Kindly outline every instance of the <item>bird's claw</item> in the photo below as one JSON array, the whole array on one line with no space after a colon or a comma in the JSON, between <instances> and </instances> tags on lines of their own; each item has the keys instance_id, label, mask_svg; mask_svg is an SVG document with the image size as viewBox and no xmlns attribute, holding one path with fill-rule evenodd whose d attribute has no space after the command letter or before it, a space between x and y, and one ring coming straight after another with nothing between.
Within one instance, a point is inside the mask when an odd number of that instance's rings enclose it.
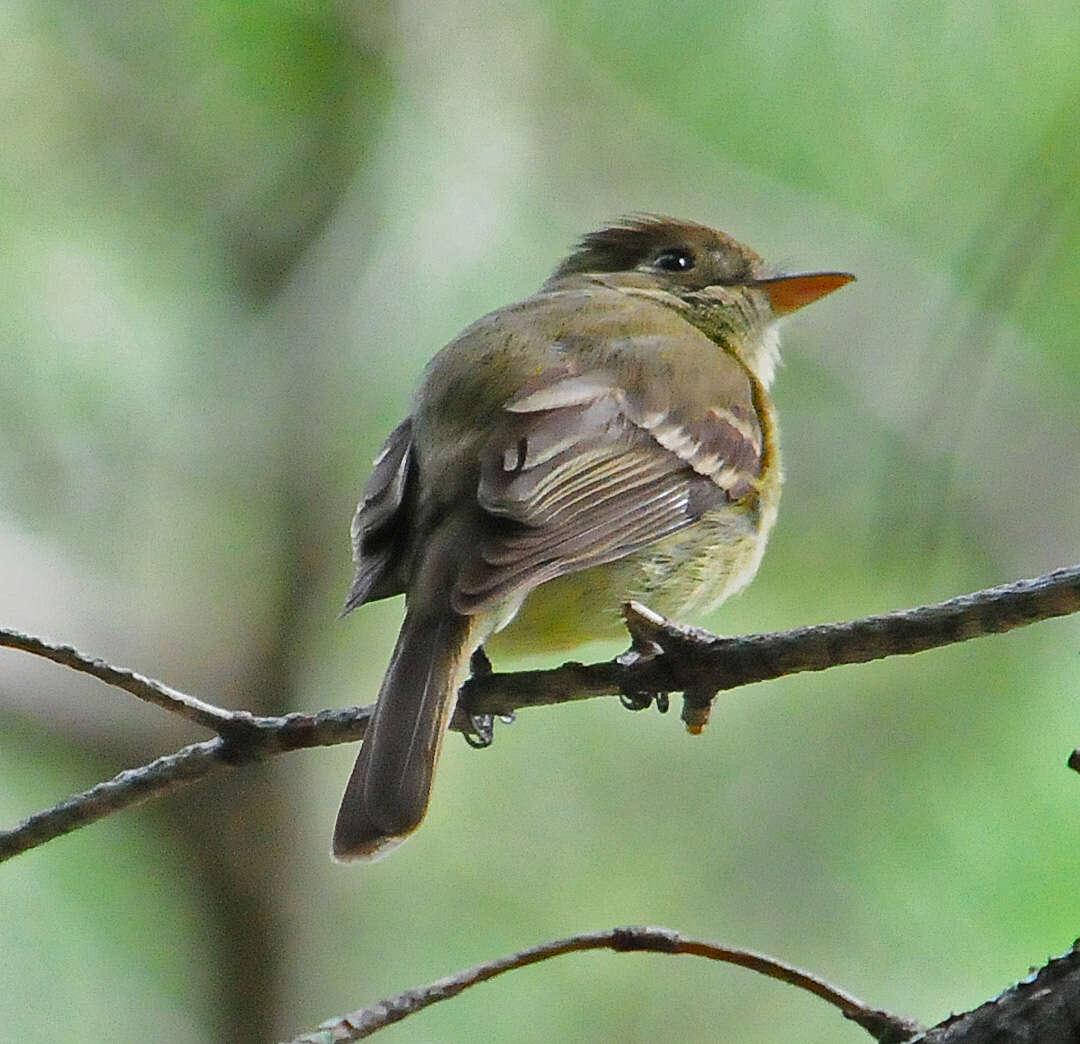
<instances>
[{"instance_id":1,"label":"bird's claw","mask_svg":"<svg viewBox=\"0 0 1080 1044\"><path fill-rule=\"evenodd\" d=\"M659 713L666 714L669 708L669 694L665 692L650 693L644 692L624 693L619 695L620 702L624 708L633 711L638 711L646 709L654 702Z\"/></svg>"},{"instance_id":2,"label":"bird's claw","mask_svg":"<svg viewBox=\"0 0 1080 1044\"><path fill-rule=\"evenodd\" d=\"M468 726L462 733L467 743L475 749L483 749L493 745L495 714L466 714ZM494 673L490 659L481 645L472 654L470 660L470 669L471 677L483 677ZM498 719L506 724L511 724L517 717L511 712L506 714L498 715Z\"/></svg>"},{"instance_id":3,"label":"bird's claw","mask_svg":"<svg viewBox=\"0 0 1080 1044\"><path fill-rule=\"evenodd\" d=\"M468 714L469 728L463 732L464 739L469 746L475 749L483 749L492 745L494 737L494 716L490 714Z\"/></svg>"},{"instance_id":4,"label":"bird's claw","mask_svg":"<svg viewBox=\"0 0 1080 1044\"><path fill-rule=\"evenodd\" d=\"M631 667L638 663L647 662L662 654L662 646L641 634L636 625L631 625L630 621L638 619L628 606L625 610L632 641L631 647L616 657L616 662L625 667ZM626 709L634 711L644 710L655 702L657 709L661 714L666 713L669 707L668 692L643 692L622 693L619 697L621 703Z\"/></svg>"},{"instance_id":5,"label":"bird's claw","mask_svg":"<svg viewBox=\"0 0 1080 1044\"><path fill-rule=\"evenodd\" d=\"M490 714L467 714L468 728L463 730L462 734L467 744L475 749L483 749L491 746L494 739L494 724L496 719L508 725L513 723L516 719L516 713L511 712L497 716Z\"/></svg>"}]
</instances>

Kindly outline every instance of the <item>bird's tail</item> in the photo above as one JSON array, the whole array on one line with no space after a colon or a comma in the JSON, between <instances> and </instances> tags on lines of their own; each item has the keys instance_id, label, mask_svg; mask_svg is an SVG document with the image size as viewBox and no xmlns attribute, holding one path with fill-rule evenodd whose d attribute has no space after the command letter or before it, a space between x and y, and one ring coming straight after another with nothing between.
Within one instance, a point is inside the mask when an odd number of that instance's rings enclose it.
<instances>
[{"instance_id":1,"label":"bird's tail","mask_svg":"<svg viewBox=\"0 0 1080 1044\"><path fill-rule=\"evenodd\" d=\"M426 813L442 741L455 706L457 693L467 674L475 620L445 610L440 613L407 612L358 757L344 793L333 836L333 857L342 861L377 859L402 842L420 823Z\"/></svg>"}]
</instances>

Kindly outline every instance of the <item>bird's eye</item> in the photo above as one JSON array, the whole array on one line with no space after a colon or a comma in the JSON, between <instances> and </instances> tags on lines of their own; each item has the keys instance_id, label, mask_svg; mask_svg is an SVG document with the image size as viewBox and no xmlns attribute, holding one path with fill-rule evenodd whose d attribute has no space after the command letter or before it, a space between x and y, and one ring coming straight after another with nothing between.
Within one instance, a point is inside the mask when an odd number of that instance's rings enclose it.
<instances>
[{"instance_id":1,"label":"bird's eye","mask_svg":"<svg viewBox=\"0 0 1080 1044\"><path fill-rule=\"evenodd\" d=\"M666 250L658 255L653 262L654 268L669 272L684 272L694 268L695 260L693 253L683 248Z\"/></svg>"}]
</instances>

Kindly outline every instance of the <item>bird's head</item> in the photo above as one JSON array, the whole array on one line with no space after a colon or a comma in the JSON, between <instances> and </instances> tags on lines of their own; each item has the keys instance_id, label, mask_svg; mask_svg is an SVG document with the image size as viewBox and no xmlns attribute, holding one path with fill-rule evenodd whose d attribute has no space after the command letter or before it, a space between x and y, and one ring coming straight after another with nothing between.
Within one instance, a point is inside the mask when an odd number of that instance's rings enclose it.
<instances>
[{"instance_id":1,"label":"bird's head","mask_svg":"<svg viewBox=\"0 0 1080 1044\"><path fill-rule=\"evenodd\" d=\"M849 273L825 272L783 275L770 268L757 253L720 231L695 223L652 215L639 215L584 236L572 254L562 261L544 287L549 291L593 282L637 296L648 297L677 310L712 339L735 350L761 379L769 384L777 359L777 339L772 321L814 301L853 280Z\"/></svg>"}]
</instances>

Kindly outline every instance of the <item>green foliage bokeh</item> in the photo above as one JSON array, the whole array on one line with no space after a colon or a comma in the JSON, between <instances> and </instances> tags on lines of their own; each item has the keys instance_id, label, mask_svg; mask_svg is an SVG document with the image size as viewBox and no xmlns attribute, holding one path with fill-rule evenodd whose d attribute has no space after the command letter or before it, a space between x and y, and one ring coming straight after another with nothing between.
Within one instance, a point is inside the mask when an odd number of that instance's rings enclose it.
<instances>
[{"instance_id":1,"label":"green foliage bokeh","mask_svg":"<svg viewBox=\"0 0 1080 1044\"><path fill-rule=\"evenodd\" d=\"M271 712L368 702L377 688L401 607L382 604L335 622L349 578L348 517L379 440L402 415L425 359L472 318L534 289L578 234L629 211L659 211L718 225L784 266L852 269L859 283L790 321L777 389L788 478L778 527L757 582L705 624L726 632L775 629L921 603L1076 561L1080 504L1080 193L1080 10L1075 5L770 3L339 3L80 4L7 0L1 20L0 233L6 277L0 281L0 605L7 625L49 634L224 704ZM449 740L429 823L400 853L372 868L330 865L329 830L353 750L312 751L125 814L25 855L0 869L0 1036L16 1040L271 1039L493 955L577 930L646 922L771 952L820 973L874 1003L931 1021L990 996L1080 932L1070 859L1077 846L1076 787L1063 762L1076 740L1079 624L1067 619L1003 638L723 694L703 738L686 737L675 717L623 713L612 701L526 713L482 755ZM527 970L387 1030L388 1041L861 1040L864 1034L810 998L740 971L662 957L581 955ZM120 696L5 652L0 658L0 790L7 822L196 737Z\"/></svg>"}]
</instances>

